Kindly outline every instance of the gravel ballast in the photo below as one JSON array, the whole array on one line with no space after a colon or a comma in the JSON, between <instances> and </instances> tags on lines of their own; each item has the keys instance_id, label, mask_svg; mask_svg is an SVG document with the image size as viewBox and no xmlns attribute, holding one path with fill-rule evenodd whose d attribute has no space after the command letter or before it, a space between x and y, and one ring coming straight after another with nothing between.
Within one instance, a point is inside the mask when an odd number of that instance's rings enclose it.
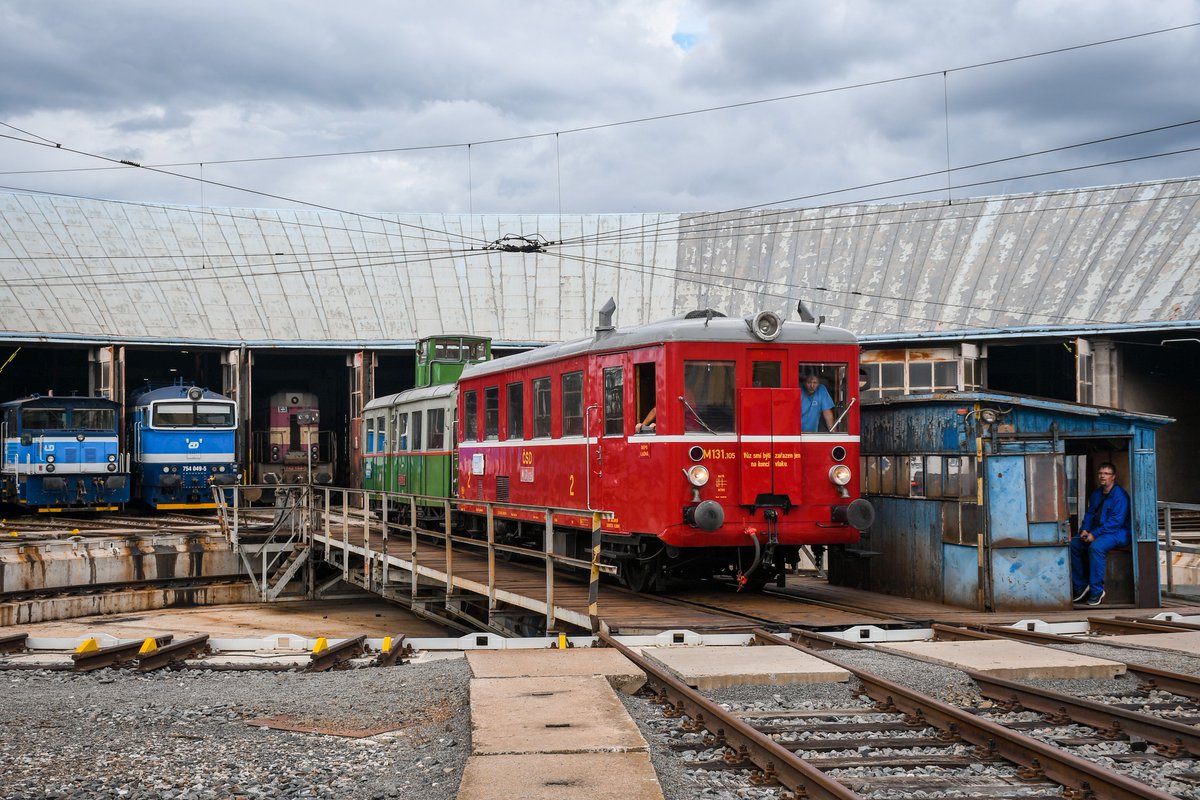
<instances>
[{"instance_id":1,"label":"gravel ballast","mask_svg":"<svg viewBox=\"0 0 1200 800\"><path fill-rule=\"evenodd\" d=\"M143 675L125 671L81 674L41 671L3 673L8 718L0 749L5 776L0 795L11 798L172 798L176 800L240 797L455 798L470 746L469 668L462 657L409 664L386 669L369 668L323 673L178 671ZM246 724L264 716L302 725L359 732L391 728L396 730L363 738L286 731Z\"/></svg>"}]
</instances>

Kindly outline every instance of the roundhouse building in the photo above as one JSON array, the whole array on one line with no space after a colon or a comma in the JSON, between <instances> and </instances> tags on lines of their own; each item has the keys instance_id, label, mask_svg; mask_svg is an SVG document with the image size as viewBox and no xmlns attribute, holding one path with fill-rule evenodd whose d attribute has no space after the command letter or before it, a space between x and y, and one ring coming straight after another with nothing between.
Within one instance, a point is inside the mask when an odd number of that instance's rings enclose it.
<instances>
[{"instance_id":1,"label":"roundhouse building","mask_svg":"<svg viewBox=\"0 0 1200 800\"><path fill-rule=\"evenodd\" d=\"M704 307L743 317L764 309L794 315L797 302L863 338L872 396L985 389L1175 417L1158 438L1159 499L1200 503L1190 456L1200 450L1200 423L1193 406L1200 384L1200 177L1095 188L939 202L687 214L483 215L370 213L187 207L0 192L0 401L47 391L103 394L121 401L146 382L191 381L236 398L243 408L242 458L252 459L250 428L267 415L266 399L281 392L312 392L320 401L320 424L338 439L339 482L355 480L348 457L365 401L412 386L413 348L420 337L446 332L491 336L497 354L586 335L608 297L617 299L617 325L647 322Z\"/></svg>"}]
</instances>

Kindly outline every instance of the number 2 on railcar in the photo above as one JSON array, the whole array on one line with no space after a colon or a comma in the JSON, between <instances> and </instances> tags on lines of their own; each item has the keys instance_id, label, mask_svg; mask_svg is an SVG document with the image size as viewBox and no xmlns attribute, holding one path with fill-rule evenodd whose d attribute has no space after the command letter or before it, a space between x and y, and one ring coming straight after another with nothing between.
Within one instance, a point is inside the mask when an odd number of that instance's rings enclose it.
<instances>
[{"instance_id":1,"label":"number 2 on railcar","mask_svg":"<svg viewBox=\"0 0 1200 800\"><path fill-rule=\"evenodd\" d=\"M127 456L120 451L118 435L118 403L99 397L35 396L0 404L0 438L3 442L3 467L0 471L0 501L12 503L46 512L68 509L115 510L131 498Z\"/></svg>"},{"instance_id":2,"label":"number 2 on railcar","mask_svg":"<svg viewBox=\"0 0 1200 800\"><path fill-rule=\"evenodd\" d=\"M799 546L853 544L874 519L873 507L858 495L858 343L849 331L817 323L785 322L771 311L743 321L708 311L642 326L614 330L605 318L593 338L553 346L467 367L459 382L459 492L461 498L549 507L609 510L616 516L603 522L602 557L617 566L623 582L637 591L662 589L668 576L689 579L725 574L744 586L759 587L797 560ZM539 542L545 519L516 510L505 524L512 538ZM588 558L590 536L564 536L565 555ZM590 529L590 518L563 516L555 524Z\"/></svg>"}]
</instances>

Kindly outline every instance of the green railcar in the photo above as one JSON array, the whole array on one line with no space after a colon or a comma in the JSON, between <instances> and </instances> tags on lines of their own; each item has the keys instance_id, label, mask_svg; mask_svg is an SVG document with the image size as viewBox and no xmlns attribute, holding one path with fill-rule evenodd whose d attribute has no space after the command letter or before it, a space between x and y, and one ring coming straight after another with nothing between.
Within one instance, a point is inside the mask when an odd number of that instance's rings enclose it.
<instances>
[{"instance_id":1,"label":"green railcar","mask_svg":"<svg viewBox=\"0 0 1200 800\"><path fill-rule=\"evenodd\" d=\"M468 336L435 336L420 340L417 350L416 388L369 401L364 408L360 453L364 490L415 495L418 517L425 520L440 519L445 511L441 498L452 498L456 492L457 462L454 431L457 400L457 380L466 365L491 359L490 339Z\"/></svg>"}]
</instances>

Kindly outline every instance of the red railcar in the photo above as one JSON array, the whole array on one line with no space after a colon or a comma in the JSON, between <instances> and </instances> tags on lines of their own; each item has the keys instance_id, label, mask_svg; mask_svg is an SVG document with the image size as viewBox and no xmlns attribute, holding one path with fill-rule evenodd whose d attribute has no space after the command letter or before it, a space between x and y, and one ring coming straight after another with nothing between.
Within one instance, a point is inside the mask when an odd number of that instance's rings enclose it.
<instances>
[{"instance_id":1,"label":"red railcar","mask_svg":"<svg viewBox=\"0 0 1200 800\"><path fill-rule=\"evenodd\" d=\"M660 589L666 576L691 578L725 574L744 584L763 584L796 560L799 546L855 543L873 518L873 508L859 496L858 343L850 332L827 325L784 321L769 311L749 320L726 318L710 311L623 330L602 326L593 337L466 367L460 380L458 401L459 497L540 506L611 511L616 516L603 522L602 558L618 565L621 580L636 590ZM545 518L512 510L496 526L500 537L540 543ZM567 533L556 542L556 551L587 559L591 538ZM590 518L562 516L555 525L589 530Z\"/></svg>"}]
</instances>

